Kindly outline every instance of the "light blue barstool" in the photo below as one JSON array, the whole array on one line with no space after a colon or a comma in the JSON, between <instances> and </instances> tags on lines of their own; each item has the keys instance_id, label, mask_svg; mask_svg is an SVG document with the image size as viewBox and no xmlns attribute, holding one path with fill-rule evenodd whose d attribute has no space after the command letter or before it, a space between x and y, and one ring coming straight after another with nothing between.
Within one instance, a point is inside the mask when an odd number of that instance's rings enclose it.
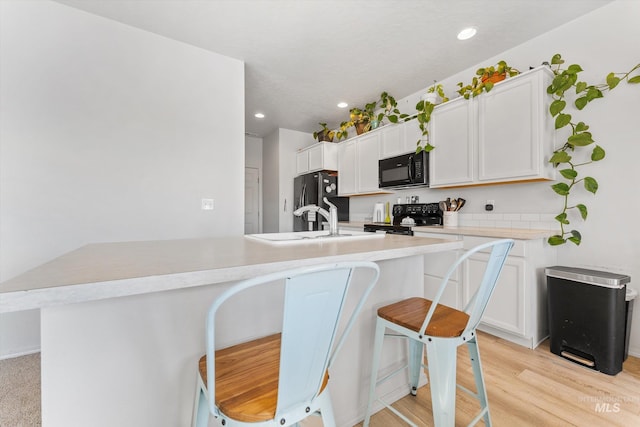
<instances>
[{"instance_id":1,"label":"light blue barstool","mask_svg":"<svg viewBox=\"0 0 640 427\"><path fill-rule=\"evenodd\" d=\"M210 413L217 419L218 425L251 427L290 426L313 414L321 415L324 427L335 426L328 384L330 368L379 276L379 267L373 262L351 262L316 266L276 273L240 282L216 298L209 310L206 325L206 355L200 358L193 414L192 426L207 427ZM255 287L274 282L282 283L284 287L284 309L281 333L264 337L222 349L215 349L216 315L219 309L230 297ZM343 332L338 336L337 330L348 293L352 299L357 296L357 303L351 312ZM351 282L356 270L360 279L351 287ZM221 321L230 321L221 316Z\"/></svg>"},{"instance_id":2,"label":"light blue barstool","mask_svg":"<svg viewBox=\"0 0 640 427\"><path fill-rule=\"evenodd\" d=\"M443 279L435 297L432 301L422 298L410 298L378 309L374 346L374 352L369 399L363 427L368 427L374 402L380 402L410 425L415 426L408 418L393 407L376 396L376 387L390 377L403 371L399 369L382 379L377 378L384 338L387 329L392 330L395 336L400 335L408 338L409 344L409 382L411 394L416 395L421 368L428 368L434 423L436 427L453 427L455 423L455 410L457 347L464 344L468 347L476 385L476 393L459 385L458 387L477 398L480 402L481 410L469 425L473 425L483 418L486 426L491 426L491 421L476 335L476 328L480 321L494 289L505 261L514 243L510 238L491 242L478 246L467 252L452 265ZM483 278L470 278L481 283L462 312L439 303L452 274L464 261L477 252L491 250ZM423 349L426 345L428 367L423 364Z\"/></svg>"}]
</instances>

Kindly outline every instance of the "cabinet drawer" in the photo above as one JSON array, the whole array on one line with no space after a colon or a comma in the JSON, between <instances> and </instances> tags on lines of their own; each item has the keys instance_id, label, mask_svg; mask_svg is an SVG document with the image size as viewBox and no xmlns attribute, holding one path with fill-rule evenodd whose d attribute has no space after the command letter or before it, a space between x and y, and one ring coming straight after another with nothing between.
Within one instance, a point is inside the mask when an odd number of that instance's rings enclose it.
<instances>
[{"instance_id":1,"label":"cabinet drawer","mask_svg":"<svg viewBox=\"0 0 640 427\"><path fill-rule=\"evenodd\" d=\"M437 253L431 253L424 256L424 268L425 274L440 278L444 277L451 266L458 258L462 251L455 251L448 251ZM459 276L459 268L452 274L451 279L458 280Z\"/></svg>"}]
</instances>

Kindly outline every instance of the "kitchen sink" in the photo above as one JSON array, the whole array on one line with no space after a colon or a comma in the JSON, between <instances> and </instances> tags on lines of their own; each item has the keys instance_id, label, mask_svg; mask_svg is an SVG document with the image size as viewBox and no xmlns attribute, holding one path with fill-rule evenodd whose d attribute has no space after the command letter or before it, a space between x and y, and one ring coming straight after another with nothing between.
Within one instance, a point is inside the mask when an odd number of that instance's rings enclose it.
<instances>
[{"instance_id":1,"label":"kitchen sink","mask_svg":"<svg viewBox=\"0 0 640 427\"><path fill-rule=\"evenodd\" d=\"M245 235L245 237L266 243L277 245L286 244L309 243L314 242L316 243L332 241L345 241L378 238L384 238L384 234L359 231L351 231L339 232L339 234L331 236L327 230L321 231L288 232L280 233L274 233L252 234Z\"/></svg>"}]
</instances>

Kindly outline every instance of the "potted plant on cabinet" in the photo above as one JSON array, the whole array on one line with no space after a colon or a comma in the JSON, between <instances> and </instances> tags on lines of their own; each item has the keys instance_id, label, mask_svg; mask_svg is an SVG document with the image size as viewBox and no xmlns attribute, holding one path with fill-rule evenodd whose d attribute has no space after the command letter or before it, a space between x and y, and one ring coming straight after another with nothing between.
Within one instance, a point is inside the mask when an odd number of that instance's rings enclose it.
<instances>
[{"instance_id":1,"label":"potted plant on cabinet","mask_svg":"<svg viewBox=\"0 0 640 427\"><path fill-rule=\"evenodd\" d=\"M471 97L475 97L483 92L483 91L488 92L493 88L494 84L503 80L508 76L511 77L520 74L520 71L508 65L505 61L501 60L495 66L491 66L478 69L470 84L464 85L463 81L458 83L459 88L458 93L466 99Z\"/></svg>"},{"instance_id":2,"label":"potted plant on cabinet","mask_svg":"<svg viewBox=\"0 0 640 427\"><path fill-rule=\"evenodd\" d=\"M437 84L434 80L434 85L428 88L427 92L422 96L422 100L430 103L436 105L446 102L449 100L446 96L443 89L442 84Z\"/></svg>"},{"instance_id":3,"label":"potted plant on cabinet","mask_svg":"<svg viewBox=\"0 0 640 427\"><path fill-rule=\"evenodd\" d=\"M322 126L322 129L313 133L314 138L318 140L318 142L326 141L329 142L333 142L335 131L328 129L326 123L319 123L320 126Z\"/></svg>"}]
</instances>

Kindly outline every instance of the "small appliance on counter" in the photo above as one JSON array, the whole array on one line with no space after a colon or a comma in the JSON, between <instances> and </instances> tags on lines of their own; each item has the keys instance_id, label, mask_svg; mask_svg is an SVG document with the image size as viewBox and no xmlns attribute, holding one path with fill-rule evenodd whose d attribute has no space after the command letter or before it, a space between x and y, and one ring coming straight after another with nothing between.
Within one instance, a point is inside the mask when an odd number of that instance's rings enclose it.
<instances>
[{"instance_id":1,"label":"small appliance on counter","mask_svg":"<svg viewBox=\"0 0 640 427\"><path fill-rule=\"evenodd\" d=\"M373 223L364 225L364 231L373 232L385 232L389 234L396 234L413 235L412 227L417 226L442 225L443 221L443 215L438 203L416 203L412 204L394 204L392 210L393 220L391 224L385 224Z\"/></svg>"},{"instance_id":2,"label":"small appliance on counter","mask_svg":"<svg viewBox=\"0 0 640 427\"><path fill-rule=\"evenodd\" d=\"M385 218L385 213L384 204L382 203L375 203L372 218L372 222L375 223L383 223Z\"/></svg>"}]
</instances>

